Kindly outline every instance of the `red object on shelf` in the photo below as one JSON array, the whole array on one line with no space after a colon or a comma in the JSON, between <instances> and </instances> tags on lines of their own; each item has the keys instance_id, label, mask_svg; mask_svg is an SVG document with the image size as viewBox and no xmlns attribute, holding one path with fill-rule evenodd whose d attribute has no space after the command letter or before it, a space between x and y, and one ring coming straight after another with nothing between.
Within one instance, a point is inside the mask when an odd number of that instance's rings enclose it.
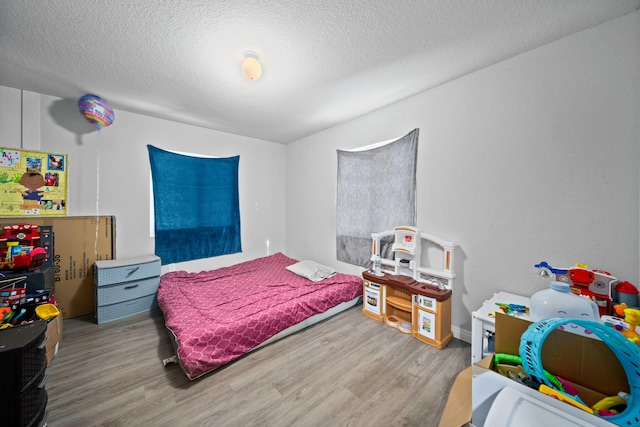
<instances>
[{"instance_id":1,"label":"red object on shelf","mask_svg":"<svg viewBox=\"0 0 640 427\"><path fill-rule=\"evenodd\" d=\"M569 271L569 276L572 281L577 284L587 284L585 285L591 284L594 280L595 276L593 271L580 268L570 268Z\"/></svg>"},{"instance_id":2,"label":"red object on shelf","mask_svg":"<svg viewBox=\"0 0 640 427\"><path fill-rule=\"evenodd\" d=\"M27 224L19 224L15 225L11 225L3 226L4 233L0 236L0 241L8 241L12 240L27 241L31 245L33 245L34 241L40 239L39 229L39 225Z\"/></svg>"},{"instance_id":3,"label":"red object on shelf","mask_svg":"<svg viewBox=\"0 0 640 427\"><path fill-rule=\"evenodd\" d=\"M614 296L616 303L623 303L630 307L638 307L638 296L639 292L637 288L631 283L627 281L622 281L624 282L617 283L614 288Z\"/></svg>"},{"instance_id":4,"label":"red object on shelf","mask_svg":"<svg viewBox=\"0 0 640 427\"><path fill-rule=\"evenodd\" d=\"M634 285L627 281L625 281L617 284L616 283L615 289L616 291L621 292L628 294L638 294L639 292L637 288Z\"/></svg>"}]
</instances>

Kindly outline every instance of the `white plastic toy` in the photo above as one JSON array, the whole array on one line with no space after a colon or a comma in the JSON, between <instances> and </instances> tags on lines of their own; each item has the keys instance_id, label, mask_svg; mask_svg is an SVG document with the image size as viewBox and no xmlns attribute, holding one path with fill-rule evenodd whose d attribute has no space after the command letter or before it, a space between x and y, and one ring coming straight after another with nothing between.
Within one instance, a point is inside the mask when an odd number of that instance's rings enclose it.
<instances>
[{"instance_id":1,"label":"white plastic toy","mask_svg":"<svg viewBox=\"0 0 640 427\"><path fill-rule=\"evenodd\" d=\"M455 243L444 240L427 233L421 233L416 227L408 226L400 226L391 230L378 233L372 233L372 253L371 260L373 264L378 258L381 262L382 273L411 276L416 281L432 284L442 289L451 289L453 279L455 275L453 267ZM442 249L442 269L421 266L422 258L422 239L430 242ZM393 259L388 259L381 256L381 239L393 235L394 241L391 248Z\"/></svg>"},{"instance_id":2,"label":"white plastic toy","mask_svg":"<svg viewBox=\"0 0 640 427\"><path fill-rule=\"evenodd\" d=\"M598 308L595 302L590 299L572 293L569 283L557 281L552 281L548 289L542 290L533 294L530 299L530 317L535 322L550 318L571 318L588 319L596 321L600 321L600 316ZM579 335L590 335L591 332L572 323L566 323L562 328Z\"/></svg>"},{"instance_id":3,"label":"white plastic toy","mask_svg":"<svg viewBox=\"0 0 640 427\"><path fill-rule=\"evenodd\" d=\"M601 316L611 314L613 299L612 287L618 280L608 272L601 270L592 270L585 264L576 264L575 266L567 268L555 268L543 261L535 265L541 277L551 279L551 281L566 283L570 286L572 293L587 297L594 301L597 305Z\"/></svg>"}]
</instances>

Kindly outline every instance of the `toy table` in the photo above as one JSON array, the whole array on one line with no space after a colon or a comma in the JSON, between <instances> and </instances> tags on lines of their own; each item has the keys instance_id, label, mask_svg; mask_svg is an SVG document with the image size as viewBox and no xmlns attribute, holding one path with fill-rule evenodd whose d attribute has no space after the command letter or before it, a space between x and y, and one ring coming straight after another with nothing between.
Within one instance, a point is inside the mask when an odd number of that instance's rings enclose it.
<instances>
[{"instance_id":1,"label":"toy table","mask_svg":"<svg viewBox=\"0 0 640 427\"><path fill-rule=\"evenodd\" d=\"M492 314L501 309L496 303L522 305L528 307L530 306L530 298L502 291L496 293L477 310L472 313L472 335L471 350L472 364L477 362L490 353L487 348L488 344L485 336L486 332L495 333L495 319ZM524 313L515 313L517 317L531 321L530 316Z\"/></svg>"}]
</instances>

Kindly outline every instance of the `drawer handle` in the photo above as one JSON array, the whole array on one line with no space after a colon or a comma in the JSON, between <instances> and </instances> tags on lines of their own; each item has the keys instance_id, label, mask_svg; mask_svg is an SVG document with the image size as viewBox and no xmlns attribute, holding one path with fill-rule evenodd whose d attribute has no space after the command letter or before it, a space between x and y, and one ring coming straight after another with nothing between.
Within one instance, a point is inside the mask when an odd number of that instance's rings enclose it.
<instances>
[{"instance_id":1,"label":"drawer handle","mask_svg":"<svg viewBox=\"0 0 640 427\"><path fill-rule=\"evenodd\" d=\"M45 336L43 340L39 346L38 344L38 348L40 349L44 349L49 340L49 337Z\"/></svg>"},{"instance_id":2,"label":"drawer handle","mask_svg":"<svg viewBox=\"0 0 640 427\"><path fill-rule=\"evenodd\" d=\"M132 285L129 285L124 287L125 290L133 289L138 287L139 285L140 284L136 284Z\"/></svg>"},{"instance_id":3,"label":"drawer handle","mask_svg":"<svg viewBox=\"0 0 640 427\"><path fill-rule=\"evenodd\" d=\"M45 387L47 379L48 379L48 372L45 371L45 374L40 382L37 386L37 388L41 389Z\"/></svg>"},{"instance_id":4,"label":"drawer handle","mask_svg":"<svg viewBox=\"0 0 640 427\"><path fill-rule=\"evenodd\" d=\"M132 269L128 272L126 277L128 278L129 277L135 273L135 272L139 270L140 267L138 266Z\"/></svg>"}]
</instances>

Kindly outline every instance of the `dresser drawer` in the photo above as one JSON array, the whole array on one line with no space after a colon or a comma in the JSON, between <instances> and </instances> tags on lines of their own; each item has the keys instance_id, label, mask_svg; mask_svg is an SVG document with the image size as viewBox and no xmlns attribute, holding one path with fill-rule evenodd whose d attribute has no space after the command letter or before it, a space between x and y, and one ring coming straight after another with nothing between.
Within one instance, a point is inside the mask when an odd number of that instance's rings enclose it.
<instances>
[{"instance_id":1,"label":"dresser drawer","mask_svg":"<svg viewBox=\"0 0 640 427\"><path fill-rule=\"evenodd\" d=\"M118 283L136 281L152 277L160 276L161 272L161 262L160 258L154 255L145 256L120 260L107 260L95 262L95 282L96 286L100 287Z\"/></svg>"},{"instance_id":2,"label":"dresser drawer","mask_svg":"<svg viewBox=\"0 0 640 427\"><path fill-rule=\"evenodd\" d=\"M134 281L108 286L101 286L96 288L96 302L98 306L102 306L117 303L134 299L149 295L155 294L160 282L160 277L153 277L151 278L142 280Z\"/></svg>"},{"instance_id":3,"label":"dresser drawer","mask_svg":"<svg viewBox=\"0 0 640 427\"><path fill-rule=\"evenodd\" d=\"M140 313L146 312L158 308L157 296L154 294L139 298L114 304L102 306L98 306L96 310L97 321L99 324L119 319Z\"/></svg>"}]
</instances>

